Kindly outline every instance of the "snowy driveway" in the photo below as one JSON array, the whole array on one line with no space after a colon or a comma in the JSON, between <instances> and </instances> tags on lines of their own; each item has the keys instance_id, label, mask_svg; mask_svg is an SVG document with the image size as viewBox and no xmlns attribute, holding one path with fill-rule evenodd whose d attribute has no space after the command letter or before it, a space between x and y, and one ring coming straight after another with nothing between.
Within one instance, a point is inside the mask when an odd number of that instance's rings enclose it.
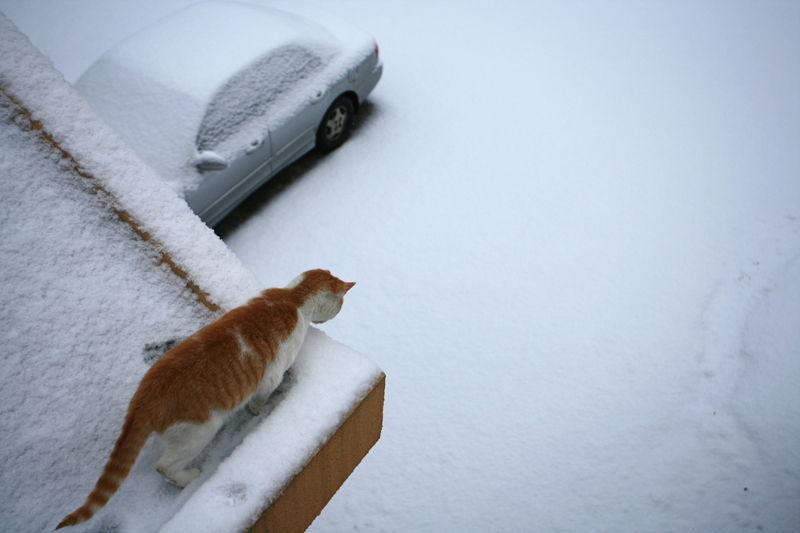
<instances>
[{"instance_id":1,"label":"snowy driveway","mask_svg":"<svg viewBox=\"0 0 800 533\"><path fill-rule=\"evenodd\" d=\"M242 224L218 228L226 242L266 285L281 283L303 269L321 267L359 283L328 334L372 358L387 374L385 425L381 440L310 529L314 531L797 531L800 527L800 343L796 332L800 314L800 13L797 3L407 3L337 1L316 3L345 14L378 39L386 70L355 135L341 150L288 170L299 175L266 201L249 201L236 216ZM68 4L41 1L50 11L0 1L0 7L72 81L112 39L189 2L157 2L151 12L121 2Z\"/></svg>"}]
</instances>

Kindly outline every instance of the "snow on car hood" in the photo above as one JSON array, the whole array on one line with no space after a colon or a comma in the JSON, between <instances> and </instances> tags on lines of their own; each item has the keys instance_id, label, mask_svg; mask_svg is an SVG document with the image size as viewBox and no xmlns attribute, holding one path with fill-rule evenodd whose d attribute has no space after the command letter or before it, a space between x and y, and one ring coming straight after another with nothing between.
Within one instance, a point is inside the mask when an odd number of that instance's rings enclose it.
<instances>
[{"instance_id":1,"label":"snow on car hood","mask_svg":"<svg viewBox=\"0 0 800 533\"><path fill-rule=\"evenodd\" d=\"M212 151L229 160L246 147L248 142L280 124L342 76L375 47L372 37L345 22L306 6L302 16L282 9L230 2L208 1L187 7L142 30L108 50L77 80L75 86L91 105L155 171L181 195L199 185L202 176L193 165L199 150Z\"/></svg>"}]
</instances>

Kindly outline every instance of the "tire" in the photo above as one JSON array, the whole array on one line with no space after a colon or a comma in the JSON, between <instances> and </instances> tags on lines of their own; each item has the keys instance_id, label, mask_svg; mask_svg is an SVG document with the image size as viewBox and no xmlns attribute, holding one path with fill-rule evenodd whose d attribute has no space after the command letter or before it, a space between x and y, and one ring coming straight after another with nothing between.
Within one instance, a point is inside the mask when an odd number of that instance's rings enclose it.
<instances>
[{"instance_id":1,"label":"tire","mask_svg":"<svg viewBox=\"0 0 800 533\"><path fill-rule=\"evenodd\" d=\"M330 151L342 145L348 138L352 129L354 116L354 106L351 99L347 96L343 95L336 99L327 110L324 115L317 132L317 147L324 151Z\"/></svg>"}]
</instances>

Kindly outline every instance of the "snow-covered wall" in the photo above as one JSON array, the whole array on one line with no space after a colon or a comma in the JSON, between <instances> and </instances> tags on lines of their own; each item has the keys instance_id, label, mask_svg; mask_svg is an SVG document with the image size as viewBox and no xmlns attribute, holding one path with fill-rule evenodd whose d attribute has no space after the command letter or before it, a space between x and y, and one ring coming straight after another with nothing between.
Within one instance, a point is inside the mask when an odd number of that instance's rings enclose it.
<instances>
[{"instance_id":1,"label":"snow-covered wall","mask_svg":"<svg viewBox=\"0 0 800 533\"><path fill-rule=\"evenodd\" d=\"M80 102L72 90L45 59L4 19L0 19L0 181L3 190L0 196L0 337L2 344L0 419L0 511L5 531L40 531L53 528L62 512L76 506L101 469L114 442L129 399L147 367L145 346L191 334L214 316L165 262L159 267L160 252L142 238L114 212L115 202L95 188L112 189L109 178L143 176L138 182L147 186L147 175ZM93 146L105 146L94 159L84 156Z\"/></svg>"},{"instance_id":2,"label":"snow-covered wall","mask_svg":"<svg viewBox=\"0 0 800 533\"><path fill-rule=\"evenodd\" d=\"M78 174L90 179L89 187L103 191L109 207L117 211L160 252L169 251L167 262L174 262L193 286L204 287L211 305L226 310L237 306L262 288L260 284L216 236L192 214L185 202L177 197L100 118L52 65L7 19L3 18L1 32L2 76L0 83L8 97L30 113L30 118L42 127L57 150L79 165Z\"/></svg>"},{"instance_id":3,"label":"snow-covered wall","mask_svg":"<svg viewBox=\"0 0 800 533\"><path fill-rule=\"evenodd\" d=\"M128 402L140 379L166 342L188 336L218 315L257 293L263 287L215 235L138 158L85 103L47 59L0 12L0 340L0 531L48 531L83 501L99 475L118 434ZM155 531L170 519L244 439L246 446L227 461L222 481L205 484L204 508L217 498L226 509L221 530L250 522L328 438L381 373L375 364L313 330L294 370L259 418L242 413L228 424L198 462L205 473L184 491L165 483L152 467L159 448L151 439L121 491L95 518L74 531ZM246 450L266 447L280 462L252 461ZM323 393L333 380L339 379L333 395ZM278 414L261 424L272 409ZM278 450L275 441L289 444ZM295 428L298 417L307 422ZM294 428L288 436L281 428Z\"/></svg>"}]
</instances>

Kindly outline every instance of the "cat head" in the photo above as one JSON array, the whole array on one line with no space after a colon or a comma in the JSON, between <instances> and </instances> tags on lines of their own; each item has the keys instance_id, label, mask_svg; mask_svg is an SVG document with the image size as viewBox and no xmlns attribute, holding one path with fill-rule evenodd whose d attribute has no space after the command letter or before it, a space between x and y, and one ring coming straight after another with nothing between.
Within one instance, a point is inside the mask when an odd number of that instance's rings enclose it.
<instances>
[{"instance_id":1,"label":"cat head","mask_svg":"<svg viewBox=\"0 0 800 533\"><path fill-rule=\"evenodd\" d=\"M293 280L287 288L296 288L306 294L306 299L304 305L308 304L311 311L311 320L315 323L322 323L335 317L342 308L344 295L354 286L356 282L345 282L335 277L328 270L310 270L302 274Z\"/></svg>"}]
</instances>

